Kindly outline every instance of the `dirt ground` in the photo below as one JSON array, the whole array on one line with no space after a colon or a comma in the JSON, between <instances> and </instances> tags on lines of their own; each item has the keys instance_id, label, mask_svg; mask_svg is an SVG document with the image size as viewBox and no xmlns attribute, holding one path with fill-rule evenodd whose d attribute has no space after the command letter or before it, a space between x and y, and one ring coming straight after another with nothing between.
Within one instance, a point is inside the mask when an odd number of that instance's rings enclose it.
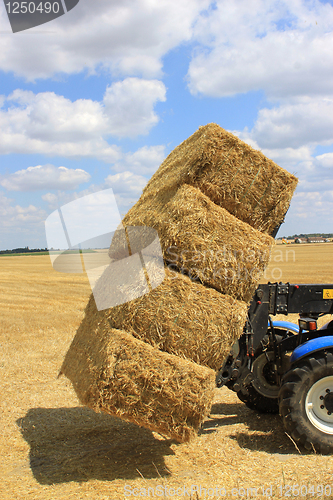
<instances>
[{"instance_id":1,"label":"dirt ground","mask_svg":"<svg viewBox=\"0 0 333 500\"><path fill-rule=\"evenodd\" d=\"M70 383L63 377L57 378L61 362L81 320L90 291L86 275L57 273L52 269L49 256L0 257L0 394L1 416L0 449L1 456L0 479L0 500L26 499L55 500L84 499L165 498L333 498L333 458L299 450L285 433L279 415L260 415L248 409L234 393L225 388L217 390L211 414L204 424L201 434L189 444L178 444L159 435L103 414L98 414L80 405ZM333 283L333 244L320 244L276 246L262 282L275 281ZM298 321L294 315L289 320Z\"/></svg>"}]
</instances>

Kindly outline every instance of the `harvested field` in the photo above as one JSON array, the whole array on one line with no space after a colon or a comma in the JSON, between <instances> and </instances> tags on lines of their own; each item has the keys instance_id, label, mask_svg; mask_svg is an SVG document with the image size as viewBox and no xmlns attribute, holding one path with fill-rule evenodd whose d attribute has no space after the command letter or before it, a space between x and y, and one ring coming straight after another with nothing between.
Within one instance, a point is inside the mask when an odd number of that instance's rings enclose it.
<instances>
[{"instance_id":1,"label":"harvested field","mask_svg":"<svg viewBox=\"0 0 333 500\"><path fill-rule=\"evenodd\" d=\"M198 188L216 204L224 208L239 219L259 230L270 234L278 224L282 222L297 184L297 178L233 135L214 123L199 128L192 136L191 136L172 151L149 181L140 199L125 216L123 225L144 225L145 211L152 210L158 215L182 184L188 184Z\"/></svg>"},{"instance_id":2,"label":"harvested field","mask_svg":"<svg viewBox=\"0 0 333 500\"><path fill-rule=\"evenodd\" d=\"M242 494L241 488L258 488L257 495L251 498L263 499L262 488L272 487L273 498L282 499L290 486L291 498L317 498L317 494L293 497L292 485L317 488L332 484L333 457L298 451L284 431L279 417L274 415L260 415L250 410L228 389L216 390L212 412L205 422L201 435L190 443L178 444L153 432L102 413L96 413L80 405L71 384L65 377L56 379L65 354L83 317L83 312L91 292L85 275L67 275L54 272L47 256L12 257L0 257L0 316L1 423L0 450L2 458L0 477L0 496L2 500L120 500L131 497L124 495L125 484L131 489L162 486L169 488L189 488L193 485L226 489L227 495L221 498L242 498L241 494L232 496L232 487ZM283 280L302 283L333 283L333 244L328 244L274 246L264 281L272 280L271 271L280 269ZM192 500L205 499L203 492L192 495ZM328 317L322 317L321 323L327 322ZM178 498L167 494L163 498ZM324 494L319 498L333 498Z\"/></svg>"}]
</instances>

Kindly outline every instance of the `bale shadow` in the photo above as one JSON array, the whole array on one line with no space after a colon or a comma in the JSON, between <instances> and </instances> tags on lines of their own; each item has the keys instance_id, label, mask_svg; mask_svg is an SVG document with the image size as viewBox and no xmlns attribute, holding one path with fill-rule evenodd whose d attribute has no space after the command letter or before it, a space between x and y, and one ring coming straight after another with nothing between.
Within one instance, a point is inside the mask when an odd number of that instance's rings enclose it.
<instances>
[{"instance_id":1,"label":"bale shadow","mask_svg":"<svg viewBox=\"0 0 333 500\"><path fill-rule=\"evenodd\" d=\"M134 479L141 476L147 478L164 477L170 474L164 462L164 456L174 454L170 446L176 442L172 440L156 439L150 431L105 414L98 414L84 406L74 408L59 408L55 409L37 408L30 409L25 416L16 421L23 437L30 446L30 466L35 478L39 483L48 485L73 481L82 482L94 479L108 481L116 479Z\"/></svg>"},{"instance_id":2,"label":"bale shadow","mask_svg":"<svg viewBox=\"0 0 333 500\"><path fill-rule=\"evenodd\" d=\"M263 451L271 454L284 455L300 455L298 454L307 455L312 453L301 447L298 450L293 442L288 436L285 431L281 417L277 414L271 414L261 413L251 410L243 403L238 403L217 403L212 406L210 419L203 423L201 434L206 434L214 432L219 428L237 424L243 424L249 429L246 431L242 430L238 431L233 428L228 436L237 441L240 447L253 451Z\"/></svg>"}]
</instances>

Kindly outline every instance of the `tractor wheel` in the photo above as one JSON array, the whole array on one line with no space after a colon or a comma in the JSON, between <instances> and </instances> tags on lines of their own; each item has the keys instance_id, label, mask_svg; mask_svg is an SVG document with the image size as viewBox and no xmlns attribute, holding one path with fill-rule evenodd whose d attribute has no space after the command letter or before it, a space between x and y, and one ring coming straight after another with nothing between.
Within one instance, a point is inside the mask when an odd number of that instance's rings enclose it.
<instances>
[{"instance_id":1,"label":"tractor wheel","mask_svg":"<svg viewBox=\"0 0 333 500\"><path fill-rule=\"evenodd\" d=\"M333 353L321 351L313 354L294 363L293 367L283 376L279 397L280 403L279 408L286 431L294 440L308 450L315 450L325 454L333 452Z\"/></svg>"},{"instance_id":2,"label":"tractor wheel","mask_svg":"<svg viewBox=\"0 0 333 500\"><path fill-rule=\"evenodd\" d=\"M275 414L279 413L278 398L269 398L260 394L251 384L246 388L248 392L247 394L241 390L237 392L237 395L240 400L245 403L247 407L253 410L257 411L261 413L268 413Z\"/></svg>"},{"instance_id":3,"label":"tractor wheel","mask_svg":"<svg viewBox=\"0 0 333 500\"><path fill-rule=\"evenodd\" d=\"M263 413L279 413L279 407L278 400L279 388L272 370L272 365L274 358L274 354L272 350L266 350L261 347L256 352L252 370L253 378L249 385L246 386L246 390L241 390L237 392L237 395L240 400L245 403L248 408ZM268 334L263 339L264 345L268 345L269 340ZM283 338L281 334L276 336L278 342Z\"/></svg>"}]
</instances>

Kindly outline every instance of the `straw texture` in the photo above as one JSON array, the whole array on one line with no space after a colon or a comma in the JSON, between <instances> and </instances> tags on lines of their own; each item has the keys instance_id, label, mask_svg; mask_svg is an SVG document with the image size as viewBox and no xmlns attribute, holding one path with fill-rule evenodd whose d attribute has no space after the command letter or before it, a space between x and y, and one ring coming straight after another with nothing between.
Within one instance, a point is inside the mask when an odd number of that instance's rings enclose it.
<instances>
[{"instance_id":1,"label":"straw texture","mask_svg":"<svg viewBox=\"0 0 333 500\"><path fill-rule=\"evenodd\" d=\"M213 371L189 361L160 351L122 331L110 328L102 313L97 311L92 297L88 305L85 318L80 326L61 367L61 372L71 380L78 397L82 403L96 411L102 411L157 432L181 442L186 441L195 436L201 423L210 411L215 387L215 375Z\"/></svg>"},{"instance_id":2,"label":"straw texture","mask_svg":"<svg viewBox=\"0 0 333 500\"><path fill-rule=\"evenodd\" d=\"M287 211L294 191L297 184L297 178L264 156L261 152L254 149L216 124L212 123L198 129L195 133L172 151L149 181L138 204L133 206L124 219L124 225L132 225L133 218L140 203L154 207L156 211L173 196L175 191L183 184L189 184L196 187L218 205L224 208L239 219L247 223L258 230L270 234L282 222Z\"/></svg>"},{"instance_id":3,"label":"straw texture","mask_svg":"<svg viewBox=\"0 0 333 500\"><path fill-rule=\"evenodd\" d=\"M154 228L158 231L164 258L168 264L174 264L174 268L189 273L191 277L199 279L204 284L239 300L250 301L254 293L260 278L269 261L271 247L274 243L274 239L239 220L223 208L215 204L197 188L184 184L176 191L174 195L166 204L161 203L158 208L139 203L136 209L126 219L129 224L128 229L139 224ZM110 252L111 258L121 255L120 248L123 240L116 233ZM144 237L145 231L143 229L140 244L144 246ZM124 252L127 248L125 241Z\"/></svg>"},{"instance_id":4,"label":"straw texture","mask_svg":"<svg viewBox=\"0 0 333 500\"><path fill-rule=\"evenodd\" d=\"M190 360L218 371L232 346L242 333L247 315L247 304L220 293L215 290L191 281L190 278L172 270L166 269L166 275L162 284L148 293L134 300L105 311L110 327L114 328L123 329L139 339L161 350Z\"/></svg>"},{"instance_id":5,"label":"straw texture","mask_svg":"<svg viewBox=\"0 0 333 500\"><path fill-rule=\"evenodd\" d=\"M248 303L251 299L269 259L273 239L269 236L284 218L297 182L295 177L233 135L215 124L209 124L198 131L171 152L148 183L140 199L125 216L122 228L116 231L109 250L111 263L99 280L94 290L98 295L100 303L115 290L120 293L112 303L115 307L98 311L92 295L86 309L86 313L60 370L71 380L81 402L97 411L101 410L181 441L186 441L195 435L202 421L209 413L215 382L214 371L219 370L235 341L241 336L247 316ZM159 243L162 249L164 264L159 254Z\"/></svg>"}]
</instances>

